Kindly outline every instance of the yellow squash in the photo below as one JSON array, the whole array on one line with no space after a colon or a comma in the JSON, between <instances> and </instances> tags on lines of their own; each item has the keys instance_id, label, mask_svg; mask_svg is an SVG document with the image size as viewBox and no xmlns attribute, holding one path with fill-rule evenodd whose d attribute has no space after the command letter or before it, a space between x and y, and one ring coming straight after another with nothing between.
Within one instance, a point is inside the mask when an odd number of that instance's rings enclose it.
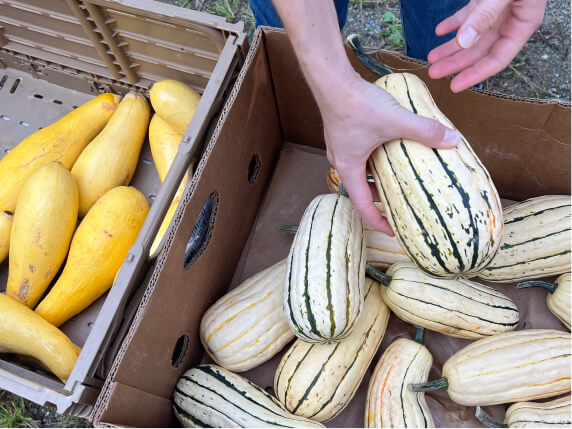
<instances>
[{"instance_id":1,"label":"yellow squash","mask_svg":"<svg viewBox=\"0 0 572 429\"><path fill-rule=\"evenodd\" d=\"M64 333L46 321L27 307L4 294L0 294L0 353L15 353L31 357L38 361L60 379L64 381L68 378L79 355L81 349L70 341Z\"/></svg>"},{"instance_id":2,"label":"yellow squash","mask_svg":"<svg viewBox=\"0 0 572 429\"><path fill-rule=\"evenodd\" d=\"M13 220L13 214L9 211L2 211L0 214L0 263L2 263L7 256L9 251L10 240L10 236L11 228Z\"/></svg>"},{"instance_id":3,"label":"yellow squash","mask_svg":"<svg viewBox=\"0 0 572 429\"><path fill-rule=\"evenodd\" d=\"M50 161L60 161L68 170L72 167L79 155L86 146L100 131L111 117L119 102L120 96L108 93L100 95L80 106L56 122L37 131L22 141L0 160L0 210L13 212L16 206L18 195L27 178L33 173Z\"/></svg>"},{"instance_id":4,"label":"yellow squash","mask_svg":"<svg viewBox=\"0 0 572 429\"><path fill-rule=\"evenodd\" d=\"M40 303L36 309L37 313L57 327L86 308L110 288L118 271L135 240L142 226L149 209L147 201L143 194L134 187L119 186L113 189L99 199L82 221L73 237L67 261L62 274L48 294Z\"/></svg>"},{"instance_id":5,"label":"yellow squash","mask_svg":"<svg viewBox=\"0 0 572 429\"><path fill-rule=\"evenodd\" d=\"M104 194L115 186L128 185L135 171L143 143L146 135L149 122L150 110L149 105L143 96L133 91L124 97L114 114L100 134L92 140L78 158L71 171L77 183L79 192L79 216L84 217L92 205Z\"/></svg>"},{"instance_id":6,"label":"yellow squash","mask_svg":"<svg viewBox=\"0 0 572 429\"><path fill-rule=\"evenodd\" d=\"M54 161L43 167L32 175L26 182L20 193L12 226L9 259L9 273L6 294L33 309L36 305L65 260L77 222L78 206L78 194L77 187L70 173L61 163Z\"/></svg>"},{"instance_id":7,"label":"yellow squash","mask_svg":"<svg viewBox=\"0 0 572 429\"><path fill-rule=\"evenodd\" d=\"M151 88L149 93L152 106L156 113L171 126L177 131L184 134L199 103L201 96L195 91L184 83L174 80L163 80L155 83Z\"/></svg>"},{"instance_id":8,"label":"yellow squash","mask_svg":"<svg viewBox=\"0 0 572 429\"><path fill-rule=\"evenodd\" d=\"M178 150L179 144L184 134L178 132L159 116L156 113L152 118L149 127L149 139L153 160L162 183L165 179L170 167L174 160ZM184 192L188 177L188 173L186 173L179 186L151 247L150 254L152 258L156 257L160 249L160 245L163 238L177 209L180 200ZM192 164L190 169L193 169Z\"/></svg>"}]
</instances>

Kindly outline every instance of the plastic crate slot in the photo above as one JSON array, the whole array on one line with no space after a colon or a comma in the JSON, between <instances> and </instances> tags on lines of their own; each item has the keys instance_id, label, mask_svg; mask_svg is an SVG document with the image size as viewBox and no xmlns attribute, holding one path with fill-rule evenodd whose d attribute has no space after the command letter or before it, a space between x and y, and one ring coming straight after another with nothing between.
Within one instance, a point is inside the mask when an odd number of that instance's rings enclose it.
<instances>
[{"instance_id":1,"label":"plastic crate slot","mask_svg":"<svg viewBox=\"0 0 572 429\"><path fill-rule=\"evenodd\" d=\"M94 322L88 322L87 324L88 328L91 328L89 329L93 328L94 324Z\"/></svg>"},{"instance_id":2,"label":"plastic crate slot","mask_svg":"<svg viewBox=\"0 0 572 429\"><path fill-rule=\"evenodd\" d=\"M146 159L142 159L142 163L146 165L153 165L153 162L150 160Z\"/></svg>"},{"instance_id":3,"label":"plastic crate slot","mask_svg":"<svg viewBox=\"0 0 572 429\"><path fill-rule=\"evenodd\" d=\"M6 115L0 115L0 119L5 121L9 121L10 119L11 118Z\"/></svg>"},{"instance_id":4,"label":"plastic crate slot","mask_svg":"<svg viewBox=\"0 0 572 429\"><path fill-rule=\"evenodd\" d=\"M28 122L24 121L19 121L19 125L26 127L28 127L31 125Z\"/></svg>"},{"instance_id":5,"label":"plastic crate slot","mask_svg":"<svg viewBox=\"0 0 572 429\"><path fill-rule=\"evenodd\" d=\"M3 88L8 78L7 74L6 76L5 74L0 80L0 91Z\"/></svg>"},{"instance_id":6,"label":"plastic crate slot","mask_svg":"<svg viewBox=\"0 0 572 429\"><path fill-rule=\"evenodd\" d=\"M55 104L62 105L63 105L63 102L61 100L55 99L51 101Z\"/></svg>"},{"instance_id":7,"label":"plastic crate slot","mask_svg":"<svg viewBox=\"0 0 572 429\"><path fill-rule=\"evenodd\" d=\"M154 201L156 199L156 195L152 194L151 194L148 196L149 200Z\"/></svg>"},{"instance_id":8,"label":"plastic crate slot","mask_svg":"<svg viewBox=\"0 0 572 429\"><path fill-rule=\"evenodd\" d=\"M8 148L4 150L4 153L7 154L9 153L11 149Z\"/></svg>"},{"instance_id":9,"label":"plastic crate slot","mask_svg":"<svg viewBox=\"0 0 572 429\"><path fill-rule=\"evenodd\" d=\"M36 93L35 94L34 92L33 97L38 99L42 99L44 98L43 95Z\"/></svg>"},{"instance_id":10,"label":"plastic crate slot","mask_svg":"<svg viewBox=\"0 0 572 429\"><path fill-rule=\"evenodd\" d=\"M189 348L190 343L190 339L189 335L185 333L178 338L175 345L171 359L171 363L174 368L178 368L183 361L186 355Z\"/></svg>"}]
</instances>

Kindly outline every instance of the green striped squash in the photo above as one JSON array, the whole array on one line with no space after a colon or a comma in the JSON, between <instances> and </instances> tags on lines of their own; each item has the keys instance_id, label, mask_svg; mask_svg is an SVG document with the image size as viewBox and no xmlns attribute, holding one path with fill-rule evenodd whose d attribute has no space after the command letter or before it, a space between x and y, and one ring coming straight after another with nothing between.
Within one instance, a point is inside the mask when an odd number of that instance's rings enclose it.
<instances>
[{"instance_id":1,"label":"green striped squash","mask_svg":"<svg viewBox=\"0 0 572 429\"><path fill-rule=\"evenodd\" d=\"M390 267L386 274L391 277L391 282L381 290L383 300L399 318L409 323L453 337L476 339L516 329L519 322L519 312L515 303L507 296L491 287L464 279L438 279L428 276L411 263L400 263Z\"/></svg>"},{"instance_id":2,"label":"green striped squash","mask_svg":"<svg viewBox=\"0 0 572 429\"><path fill-rule=\"evenodd\" d=\"M250 427L254 428L271 427L324 427L321 424L289 413L275 398L245 378L218 366L205 364L194 367L185 372L176 385L172 401L174 413L178 421L185 427Z\"/></svg>"},{"instance_id":3,"label":"green striped squash","mask_svg":"<svg viewBox=\"0 0 572 429\"><path fill-rule=\"evenodd\" d=\"M396 263L408 262L410 261L409 257L399 243L398 239L394 236L392 237L369 226L364 221L364 238L366 245L366 261L376 268L387 268Z\"/></svg>"},{"instance_id":4,"label":"green striped squash","mask_svg":"<svg viewBox=\"0 0 572 429\"><path fill-rule=\"evenodd\" d=\"M361 217L355 212L349 198L340 195L329 194L316 196L307 207L299 225L289 253L283 301L284 311L290 325L296 336L308 342L325 343L335 342L348 336L353 329L363 304L365 273L365 247Z\"/></svg>"},{"instance_id":5,"label":"green striped squash","mask_svg":"<svg viewBox=\"0 0 572 429\"><path fill-rule=\"evenodd\" d=\"M287 259L283 260L249 278L221 298L209 308L202 318L200 328L200 337L204 348L216 363L234 372L241 372L255 367L268 360L295 337L283 313L282 299Z\"/></svg>"},{"instance_id":6,"label":"green striped squash","mask_svg":"<svg viewBox=\"0 0 572 429\"><path fill-rule=\"evenodd\" d=\"M409 389L413 391L425 391L446 389L450 399L459 404L469 406L482 406L527 401L560 395L571 391L571 333L550 329L524 329L498 334L475 341L459 350L448 359L443 366L441 379L426 383L410 384Z\"/></svg>"},{"instance_id":7,"label":"green striped squash","mask_svg":"<svg viewBox=\"0 0 572 429\"><path fill-rule=\"evenodd\" d=\"M489 263L500 245L502 225L502 209L498 194L489 174L464 137L455 149L433 149L414 141L400 139L379 146L370 156L369 163L387 218L402 247L417 266L431 276L447 278L467 277L480 271ZM391 94L404 107L417 114L435 119L450 128L454 128L450 121L439 111L424 83L415 75L404 73L394 73L381 78L375 83Z\"/></svg>"},{"instance_id":8,"label":"green striped squash","mask_svg":"<svg viewBox=\"0 0 572 429\"><path fill-rule=\"evenodd\" d=\"M364 427L375 428L403 427L408 428L435 428L433 419L422 392L411 392L406 388L409 383L427 382L433 359L428 349L422 344L407 338L398 338L386 349L376 365L368 385L365 409L365 418Z\"/></svg>"},{"instance_id":9,"label":"green striped squash","mask_svg":"<svg viewBox=\"0 0 572 429\"><path fill-rule=\"evenodd\" d=\"M571 412L572 411L570 394L547 402L519 402L511 405L507 410L505 416L505 424L510 428L526 428L571 427L572 423Z\"/></svg>"},{"instance_id":10,"label":"green striped squash","mask_svg":"<svg viewBox=\"0 0 572 429\"><path fill-rule=\"evenodd\" d=\"M477 275L481 278L493 282L512 282L571 272L571 197L564 195L550 195L533 198L512 205L504 209L504 226L501 247L489 265Z\"/></svg>"},{"instance_id":11,"label":"green striped squash","mask_svg":"<svg viewBox=\"0 0 572 429\"><path fill-rule=\"evenodd\" d=\"M386 329L390 313L380 297L380 284L368 278L368 289L363 310L353 331L348 337L335 344L311 344L298 339L284 355L275 373L274 387L277 398L291 413L319 421L330 420L343 410L352 399L381 342Z\"/></svg>"}]
</instances>

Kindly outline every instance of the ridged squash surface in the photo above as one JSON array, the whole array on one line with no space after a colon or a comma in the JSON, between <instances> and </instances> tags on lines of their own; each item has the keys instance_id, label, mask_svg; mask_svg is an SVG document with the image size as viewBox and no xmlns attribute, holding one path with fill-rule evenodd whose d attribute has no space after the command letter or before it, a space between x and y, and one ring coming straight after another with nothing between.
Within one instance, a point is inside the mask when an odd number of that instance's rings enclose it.
<instances>
[{"instance_id":1,"label":"ridged squash surface","mask_svg":"<svg viewBox=\"0 0 572 429\"><path fill-rule=\"evenodd\" d=\"M246 371L259 365L271 358L295 337L283 313L282 298L287 261L284 259L252 276L223 296L206 311L201 320L200 329L200 337L204 348L215 362L229 370L236 372Z\"/></svg>"},{"instance_id":2,"label":"ridged squash surface","mask_svg":"<svg viewBox=\"0 0 572 429\"><path fill-rule=\"evenodd\" d=\"M379 146L370 156L369 165L384 208L384 212L402 247L417 266L434 277L453 278L472 275L482 270L492 259L500 245L502 228L502 211L499 196L489 174L464 137L454 149L434 149L417 142L404 139L395 140ZM406 73L393 73L378 79L376 84L388 92L405 108L419 115L435 119L449 128L455 127L437 107L423 81L414 75Z\"/></svg>"},{"instance_id":3,"label":"ridged squash surface","mask_svg":"<svg viewBox=\"0 0 572 429\"><path fill-rule=\"evenodd\" d=\"M355 327L349 336L333 344L311 344L298 339L284 355L275 373L274 387L277 398L291 413L319 421L330 420L340 413L352 400L383 338L387 325L390 312L381 299L379 283L369 278L366 281L367 292L363 309Z\"/></svg>"},{"instance_id":4,"label":"ridged squash surface","mask_svg":"<svg viewBox=\"0 0 572 429\"><path fill-rule=\"evenodd\" d=\"M62 273L48 294L34 311L57 327L86 308L110 288L130 248L135 241L144 221L149 209L145 196L134 187L119 186L104 194L91 209L79 225L72 239L68 257Z\"/></svg>"},{"instance_id":5,"label":"ridged squash surface","mask_svg":"<svg viewBox=\"0 0 572 429\"><path fill-rule=\"evenodd\" d=\"M315 197L307 207L301 220L290 250L284 292L284 310L289 323L296 336L308 342L327 343L336 342L350 334L356 323L363 304L365 276L365 244L361 217L355 211L349 199L340 195L328 194Z\"/></svg>"},{"instance_id":6,"label":"ridged squash surface","mask_svg":"<svg viewBox=\"0 0 572 429\"><path fill-rule=\"evenodd\" d=\"M184 373L177 383L173 396L173 409L176 417L183 427L218 427L222 428L241 427L261 428L268 427L325 427L319 423L289 413L276 399L261 388L241 376L218 366L206 364L193 367Z\"/></svg>"},{"instance_id":7,"label":"ridged squash surface","mask_svg":"<svg viewBox=\"0 0 572 429\"><path fill-rule=\"evenodd\" d=\"M375 367L369 382L365 408L365 416L364 427L375 428L406 427L416 428L421 427L429 428L434 427L434 422L423 392L412 392L407 389L408 383L422 383L427 381L433 360L432 356L428 349L423 345L407 338L398 338L385 350Z\"/></svg>"},{"instance_id":8,"label":"ridged squash surface","mask_svg":"<svg viewBox=\"0 0 572 429\"><path fill-rule=\"evenodd\" d=\"M478 340L464 347L449 358L443 366L442 373L448 382L447 392L453 401L462 405L473 406L481 406L526 401L560 395L571 390L570 376L571 362L571 333L550 329L524 329L499 334Z\"/></svg>"},{"instance_id":9,"label":"ridged squash surface","mask_svg":"<svg viewBox=\"0 0 572 429\"><path fill-rule=\"evenodd\" d=\"M543 428L566 427L571 427L572 423L571 412L572 411L570 394L547 402L519 402L511 405L506 411L504 423L510 428Z\"/></svg>"},{"instance_id":10,"label":"ridged squash surface","mask_svg":"<svg viewBox=\"0 0 572 429\"><path fill-rule=\"evenodd\" d=\"M9 259L9 272L6 293L30 308L34 308L59 270L67 255L72 237L76 227L79 201L77 187L71 173L60 163L55 161L49 163L30 176L20 193L12 226Z\"/></svg>"}]
</instances>

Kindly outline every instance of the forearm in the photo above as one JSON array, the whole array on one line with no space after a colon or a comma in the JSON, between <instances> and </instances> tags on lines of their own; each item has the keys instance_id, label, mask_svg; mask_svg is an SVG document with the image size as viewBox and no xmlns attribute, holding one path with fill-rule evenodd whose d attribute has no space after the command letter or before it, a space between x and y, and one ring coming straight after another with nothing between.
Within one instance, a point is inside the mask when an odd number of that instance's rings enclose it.
<instances>
[{"instance_id":1,"label":"forearm","mask_svg":"<svg viewBox=\"0 0 572 429\"><path fill-rule=\"evenodd\" d=\"M323 106L336 101L333 97L339 97L336 90L342 88L358 77L352 67L346 54L338 24L335 7L331 0L273 0L274 5L282 21L291 41L306 79L319 105Z\"/></svg>"}]
</instances>

